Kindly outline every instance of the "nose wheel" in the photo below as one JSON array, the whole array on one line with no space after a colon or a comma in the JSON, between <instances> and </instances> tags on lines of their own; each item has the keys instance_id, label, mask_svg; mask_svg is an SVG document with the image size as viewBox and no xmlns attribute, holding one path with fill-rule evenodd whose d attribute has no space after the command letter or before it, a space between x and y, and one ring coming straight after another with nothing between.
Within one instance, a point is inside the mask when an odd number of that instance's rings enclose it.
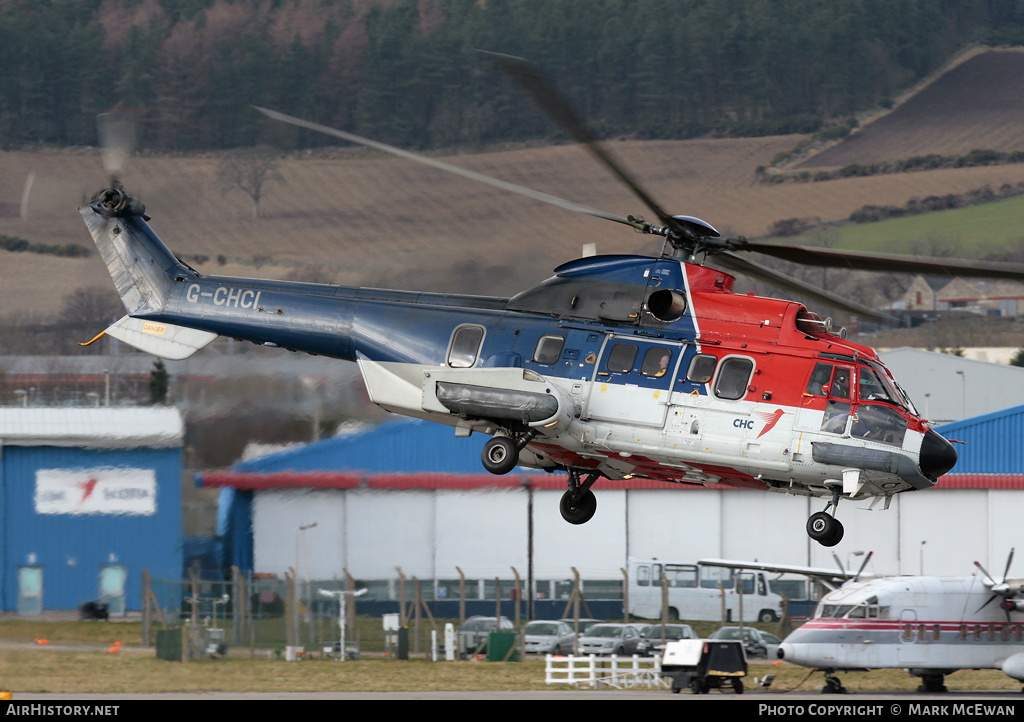
<instances>
[{"instance_id":1,"label":"nose wheel","mask_svg":"<svg viewBox=\"0 0 1024 722\"><path fill-rule=\"evenodd\" d=\"M592 518L596 512L597 504L596 495L589 489L600 475L591 473L581 484L579 472L569 469L569 488L562 496L559 505L560 512L564 520L572 524L584 524Z\"/></svg>"},{"instance_id":2,"label":"nose wheel","mask_svg":"<svg viewBox=\"0 0 1024 722\"><path fill-rule=\"evenodd\" d=\"M807 521L806 528L809 537L823 546L830 547L834 546L840 542L844 534L843 524L833 515L837 509L840 494L839 487L834 487L833 492L833 498L824 511L813 513ZM833 514L828 513L829 508L833 510Z\"/></svg>"}]
</instances>

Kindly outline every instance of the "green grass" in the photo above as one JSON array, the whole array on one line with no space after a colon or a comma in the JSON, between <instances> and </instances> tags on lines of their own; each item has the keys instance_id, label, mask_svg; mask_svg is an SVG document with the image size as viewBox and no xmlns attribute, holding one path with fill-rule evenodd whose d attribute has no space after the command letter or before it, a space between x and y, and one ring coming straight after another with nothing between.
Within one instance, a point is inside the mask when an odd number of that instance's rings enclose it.
<instances>
[{"instance_id":1,"label":"green grass","mask_svg":"<svg viewBox=\"0 0 1024 722\"><path fill-rule=\"evenodd\" d=\"M930 212L918 215L860 224L848 223L827 232L837 248L879 252L910 253L933 255L937 249L945 249L954 257L978 258L1005 252L1024 242L1024 195L999 201L950 210ZM797 238L794 242L801 245L820 245L820 231L806 234Z\"/></svg>"},{"instance_id":2,"label":"green grass","mask_svg":"<svg viewBox=\"0 0 1024 722\"><path fill-rule=\"evenodd\" d=\"M138 623L46 622L27 620L0 621L0 691L17 693L111 694L221 691L226 692L275 692L536 691L554 688L545 683L545 660L531 658L516 662L492 662L481 660L434 663L421 656L406 660L381 657L339 663L314 654L306 661L286 662L264 653L252 658L247 648L231 648L225 658L184 663L159 660L151 648L140 648L141 627ZM778 696L790 691L817 692L823 687L822 673L778 662L751 661L745 686L752 690L756 678L772 673L777 676L769 692ZM839 675L848 691L915 690L920 682L901 669ZM946 684L952 690L1000 690L1020 692L1021 684L994 670L963 670L947 677ZM359 618L361 634L371 634L381 626L378 618ZM718 625L694 624L702 636ZM583 688L579 694L601 694ZM773 625L758 625L772 631ZM49 644L36 643L44 638Z\"/></svg>"}]
</instances>

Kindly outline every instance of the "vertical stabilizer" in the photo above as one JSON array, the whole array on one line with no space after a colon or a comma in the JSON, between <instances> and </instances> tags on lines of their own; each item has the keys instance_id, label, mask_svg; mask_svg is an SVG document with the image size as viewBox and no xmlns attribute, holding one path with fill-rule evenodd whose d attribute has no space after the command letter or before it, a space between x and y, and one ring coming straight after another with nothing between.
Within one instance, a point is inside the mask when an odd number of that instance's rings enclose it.
<instances>
[{"instance_id":1,"label":"vertical stabilizer","mask_svg":"<svg viewBox=\"0 0 1024 722\"><path fill-rule=\"evenodd\" d=\"M175 282L197 277L197 273L179 261L169 250L147 224L143 204L115 188L101 192L90 203L79 208L85 223L109 271L128 314L133 316L158 313L162 308Z\"/></svg>"}]
</instances>

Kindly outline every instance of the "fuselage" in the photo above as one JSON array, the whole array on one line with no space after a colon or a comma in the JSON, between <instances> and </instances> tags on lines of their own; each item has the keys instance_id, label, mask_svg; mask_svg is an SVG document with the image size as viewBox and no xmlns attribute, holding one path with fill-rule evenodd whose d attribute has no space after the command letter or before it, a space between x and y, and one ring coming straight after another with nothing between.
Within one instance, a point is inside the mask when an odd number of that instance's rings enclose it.
<instances>
[{"instance_id":1,"label":"fuselage","mask_svg":"<svg viewBox=\"0 0 1024 722\"><path fill-rule=\"evenodd\" d=\"M610 478L640 477L695 484L715 483L826 496L839 482L846 497L860 498L930 487L956 460L951 446L928 427L871 349L837 336L801 303L732 293L733 277L714 269L665 258L611 256L580 259L560 266L551 279L510 299L422 293L199 275L173 257L149 226L139 207L112 212L95 202L81 209L131 317L359 363L372 400L390 411L452 425L462 434L528 427L533 434L519 461L528 467L585 469Z\"/></svg>"},{"instance_id":2,"label":"fuselage","mask_svg":"<svg viewBox=\"0 0 1024 722\"><path fill-rule=\"evenodd\" d=\"M903 668L923 672L946 673L960 669L987 668L1001 669L1013 678L1024 679L1024 618L1018 611L1007 615L978 576L957 577L897 577L850 583L822 597L814 617L788 636L780 646L779 657L794 664L827 670L859 670L877 668Z\"/></svg>"}]
</instances>

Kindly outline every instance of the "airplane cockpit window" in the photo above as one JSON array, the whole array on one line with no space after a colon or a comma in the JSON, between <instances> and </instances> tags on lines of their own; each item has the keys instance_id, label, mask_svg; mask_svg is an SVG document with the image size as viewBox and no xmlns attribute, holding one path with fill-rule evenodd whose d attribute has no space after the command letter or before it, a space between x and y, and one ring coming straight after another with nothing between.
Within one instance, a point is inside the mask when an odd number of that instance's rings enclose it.
<instances>
[{"instance_id":1,"label":"airplane cockpit window","mask_svg":"<svg viewBox=\"0 0 1024 722\"><path fill-rule=\"evenodd\" d=\"M850 432L852 436L887 444L902 446L905 434L908 427L908 420L894 409L886 406L871 404L861 404L854 415Z\"/></svg>"},{"instance_id":2,"label":"airplane cockpit window","mask_svg":"<svg viewBox=\"0 0 1024 722\"><path fill-rule=\"evenodd\" d=\"M564 343L564 337L557 335L543 335L539 340L534 353L534 361L539 364L548 365L555 363L559 359Z\"/></svg>"},{"instance_id":3,"label":"airplane cockpit window","mask_svg":"<svg viewBox=\"0 0 1024 722\"><path fill-rule=\"evenodd\" d=\"M448 354L448 365L454 368L470 368L476 363L484 334L484 328L477 326L460 326L454 331Z\"/></svg>"},{"instance_id":4,"label":"airplane cockpit window","mask_svg":"<svg viewBox=\"0 0 1024 722\"><path fill-rule=\"evenodd\" d=\"M714 373L717 363L717 357L706 354L697 354L692 359L689 366L686 377L687 381L700 384L708 383L711 379Z\"/></svg>"},{"instance_id":5,"label":"airplane cockpit window","mask_svg":"<svg viewBox=\"0 0 1024 722\"><path fill-rule=\"evenodd\" d=\"M815 617L833 619L845 618L852 619L884 619L888 618L889 607L882 607L876 604L864 603L853 605L831 604L820 603L815 613Z\"/></svg>"},{"instance_id":6,"label":"airplane cockpit window","mask_svg":"<svg viewBox=\"0 0 1024 722\"><path fill-rule=\"evenodd\" d=\"M750 358L738 357L729 357L721 362L714 390L716 396L723 399L738 400L745 395L747 385L753 369L753 362Z\"/></svg>"},{"instance_id":7,"label":"airplane cockpit window","mask_svg":"<svg viewBox=\"0 0 1024 722\"><path fill-rule=\"evenodd\" d=\"M611 372L616 373L628 373L631 371L639 349L636 345L624 343L617 343L610 350L606 363L606 369Z\"/></svg>"},{"instance_id":8,"label":"airplane cockpit window","mask_svg":"<svg viewBox=\"0 0 1024 722\"><path fill-rule=\"evenodd\" d=\"M669 364L672 354L670 349L662 347L652 347L645 353L640 371L642 375L650 377L659 378L665 376L669 369Z\"/></svg>"}]
</instances>

